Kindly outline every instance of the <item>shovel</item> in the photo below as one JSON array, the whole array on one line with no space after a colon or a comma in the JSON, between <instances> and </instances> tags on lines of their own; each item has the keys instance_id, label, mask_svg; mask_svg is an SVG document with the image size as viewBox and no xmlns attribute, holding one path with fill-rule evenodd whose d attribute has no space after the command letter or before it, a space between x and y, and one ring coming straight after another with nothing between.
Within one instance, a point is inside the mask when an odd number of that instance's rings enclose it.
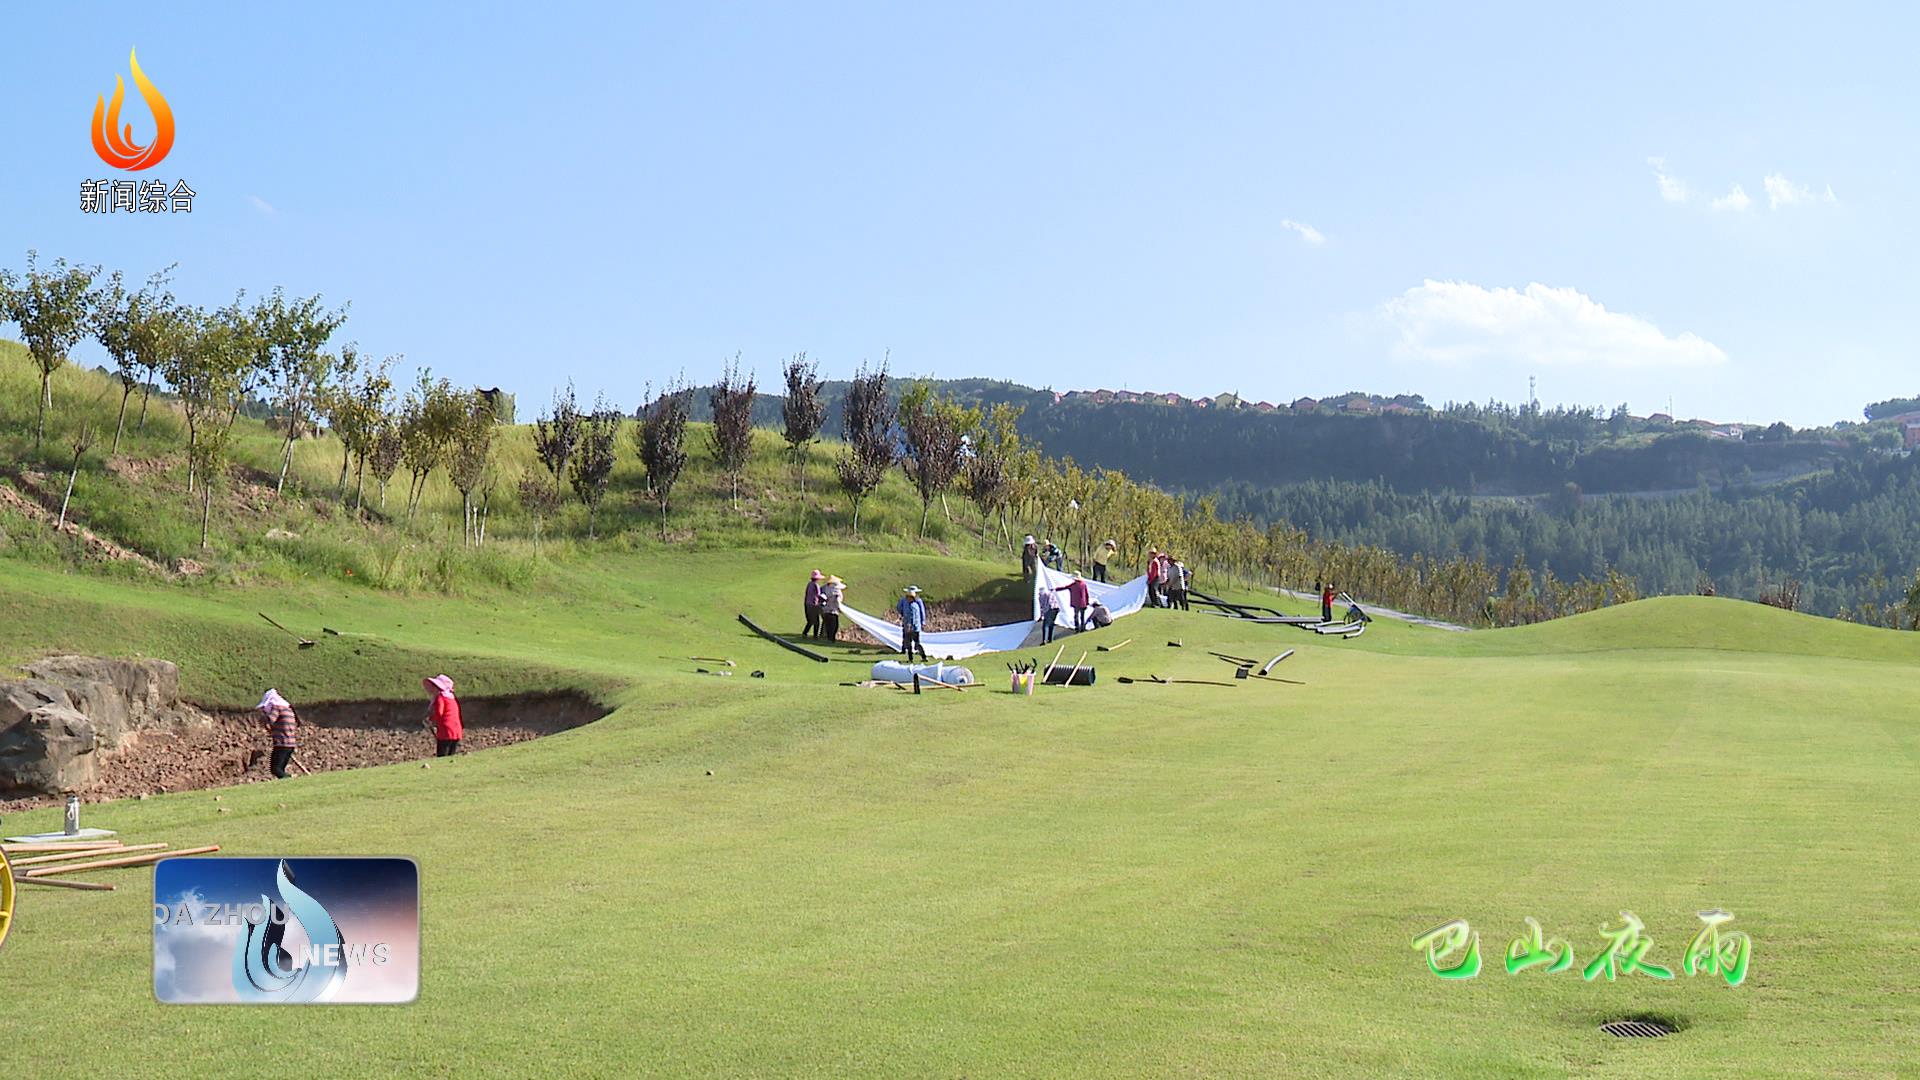
<instances>
[{"instance_id":1,"label":"shovel","mask_svg":"<svg viewBox=\"0 0 1920 1080\"><path fill-rule=\"evenodd\" d=\"M316 643L312 640L305 638L282 625L261 611L260 617L281 631L295 638L298 642L298 648L303 649L313 648Z\"/></svg>"}]
</instances>

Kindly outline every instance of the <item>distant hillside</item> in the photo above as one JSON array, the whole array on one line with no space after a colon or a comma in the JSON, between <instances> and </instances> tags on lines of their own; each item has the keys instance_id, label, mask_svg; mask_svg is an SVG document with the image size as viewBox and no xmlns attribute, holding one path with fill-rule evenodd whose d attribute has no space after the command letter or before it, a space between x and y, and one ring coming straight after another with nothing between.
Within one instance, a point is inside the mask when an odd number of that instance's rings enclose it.
<instances>
[{"instance_id":1,"label":"distant hillside","mask_svg":"<svg viewBox=\"0 0 1920 1080\"><path fill-rule=\"evenodd\" d=\"M1385 397L1352 393L1290 407L1238 403L1229 395L1204 401L1122 400L1082 393L1056 394L1003 380L934 380L940 390L970 405L1005 403L1024 407L1020 433L1052 456L1069 456L1082 466L1114 468L1174 491L1203 492L1227 485L1283 486L1316 481L1379 482L1398 492L1521 495L1560 493L1570 482L1590 494L1690 490L1704 483L1715 488L1779 481L1819 471L1860 452L1853 442L1793 433L1782 425L1766 429L1623 415L1602 419L1575 411L1469 406L1432 411L1416 396ZM779 429L783 401L765 385L755 401L755 423ZM845 381L825 383L828 434L840 431ZM695 419L710 418L706 387L695 390Z\"/></svg>"}]
</instances>

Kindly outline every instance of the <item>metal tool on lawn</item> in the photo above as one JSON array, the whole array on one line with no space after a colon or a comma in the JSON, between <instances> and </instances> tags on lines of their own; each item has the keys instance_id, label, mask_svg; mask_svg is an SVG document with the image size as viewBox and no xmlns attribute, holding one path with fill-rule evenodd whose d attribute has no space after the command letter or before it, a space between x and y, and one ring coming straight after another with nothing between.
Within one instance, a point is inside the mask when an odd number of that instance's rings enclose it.
<instances>
[{"instance_id":1,"label":"metal tool on lawn","mask_svg":"<svg viewBox=\"0 0 1920 1080\"><path fill-rule=\"evenodd\" d=\"M313 648L317 643L290 630L261 611L260 617L281 631L296 639L299 649Z\"/></svg>"}]
</instances>

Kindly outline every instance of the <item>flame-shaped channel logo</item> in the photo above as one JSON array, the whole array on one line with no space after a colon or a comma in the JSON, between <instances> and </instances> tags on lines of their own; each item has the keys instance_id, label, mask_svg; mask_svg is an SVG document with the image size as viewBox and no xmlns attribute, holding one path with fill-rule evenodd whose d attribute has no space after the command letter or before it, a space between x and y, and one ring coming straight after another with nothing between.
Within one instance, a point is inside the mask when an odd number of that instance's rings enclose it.
<instances>
[{"instance_id":1,"label":"flame-shaped channel logo","mask_svg":"<svg viewBox=\"0 0 1920 1080\"><path fill-rule=\"evenodd\" d=\"M92 127L93 146L99 157L110 166L129 171L140 171L159 164L170 152L174 139L174 118L166 99L146 76L138 62L136 52L130 49L130 64L132 77L155 120L155 135L152 142L144 146L133 142L131 124L121 125L120 112L124 97L124 82L116 75L116 86L111 99L97 98Z\"/></svg>"},{"instance_id":2,"label":"flame-shaped channel logo","mask_svg":"<svg viewBox=\"0 0 1920 1080\"><path fill-rule=\"evenodd\" d=\"M272 900L262 894L261 903L267 917L247 928L234 957L233 979L240 1001L252 1003L301 1003L330 1001L346 977L345 940L332 916L316 899L296 886L289 865L281 859L276 873L276 888L291 919L303 928L312 946L322 947L313 961L299 968L292 967L293 957L282 945L287 929L286 921L274 921Z\"/></svg>"}]
</instances>

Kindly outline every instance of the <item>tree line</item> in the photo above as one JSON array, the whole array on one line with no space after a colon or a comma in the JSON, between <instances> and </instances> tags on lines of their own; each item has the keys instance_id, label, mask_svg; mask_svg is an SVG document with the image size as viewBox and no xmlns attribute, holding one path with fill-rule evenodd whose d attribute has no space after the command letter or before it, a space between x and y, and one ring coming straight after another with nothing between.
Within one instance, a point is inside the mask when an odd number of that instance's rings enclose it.
<instances>
[{"instance_id":1,"label":"tree line","mask_svg":"<svg viewBox=\"0 0 1920 1080\"><path fill-rule=\"evenodd\" d=\"M404 521L413 521L431 476L441 472L460 494L463 544L482 547L502 493L527 517L535 547L569 493L584 508L591 541L621 453L638 458L641 493L656 509L660 539L670 543L674 491L689 460L696 405L706 416L704 448L724 478L733 508L755 453L754 427L769 415L755 376L735 356L699 394L681 378L647 394L631 416L600 394L583 406L570 382L529 425L536 465L511 478L500 477L500 402L419 369L404 390L394 381L398 355L376 361L353 344L336 345L348 310L281 290L207 310L175 299L164 269L136 287L95 267L42 263L30 252L24 274L0 273L0 312L18 326L40 375L35 444L44 439L52 376L79 342L92 337L111 355L122 392L112 454L129 420L140 429L157 385L169 388L185 420L188 495L199 500L201 544L208 544L213 490L225 474L231 433L242 403L264 394L281 437L276 492L286 485L297 439L322 427L339 441L338 494L356 513L387 512L390 482L405 475ZM919 534L926 537L937 510L948 528L975 533L980 544L1012 553L1017 531L1055 539L1084 568L1103 540L1115 540L1122 565L1140 566L1151 549L1174 552L1205 575L1249 585L1303 588L1325 579L1372 601L1457 621L1483 624L1532 621L1633 598L1642 588L1605 558L1573 568L1491 546L1399 545L1394 537L1361 533L1335 539L1325 520L1231 496L1182 497L1107 464L1086 468L1031 437L1026 402L1006 399L1012 384L893 379L887 359L858 369L834 402L817 364L801 352L782 365L777 414L795 487L804 499L812 449L838 427L832 474L857 538L866 501L891 476L907 483L920 505Z\"/></svg>"}]
</instances>

